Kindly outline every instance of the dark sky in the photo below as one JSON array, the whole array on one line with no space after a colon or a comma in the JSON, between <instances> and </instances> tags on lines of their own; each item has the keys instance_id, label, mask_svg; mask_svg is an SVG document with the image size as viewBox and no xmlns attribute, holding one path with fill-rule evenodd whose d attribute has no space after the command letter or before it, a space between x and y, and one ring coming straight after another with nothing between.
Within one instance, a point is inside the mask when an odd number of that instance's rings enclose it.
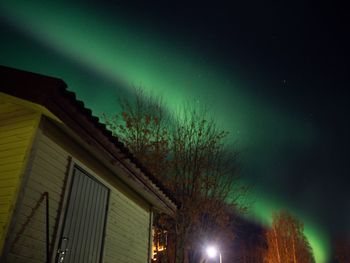
<instances>
[{"instance_id":1,"label":"dark sky","mask_svg":"<svg viewBox=\"0 0 350 263\"><path fill-rule=\"evenodd\" d=\"M232 141L236 141L243 158L243 175L247 183L254 184L254 196L256 200L251 217L263 221L270 217L271 211L285 207L289 209L305 222L305 227L319 261L324 263L329 250L329 242L338 234L350 236L350 207L348 153L350 146L350 122L348 100L349 29L346 9L333 0L325 4L302 1L233 1L229 4L218 1L191 3L146 1L142 3L133 2L83 1L52 3L45 1L5 1L0 4L1 39L0 64L59 77L65 80L69 87L96 113L114 111L114 101L118 94L128 94L132 85L141 86L163 96L170 108L175 109L182 101L191 100L210 104L219 124L230 131Z\"/></svg>"}]
</instances>

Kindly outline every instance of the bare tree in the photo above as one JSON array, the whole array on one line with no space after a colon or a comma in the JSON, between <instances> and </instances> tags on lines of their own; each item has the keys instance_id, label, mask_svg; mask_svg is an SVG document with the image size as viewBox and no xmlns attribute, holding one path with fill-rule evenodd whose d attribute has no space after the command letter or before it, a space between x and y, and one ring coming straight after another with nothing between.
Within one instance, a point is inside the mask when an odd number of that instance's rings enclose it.
<instances>
[{"instance_id":1,"label":"bare tree","mask_svg":"<svg viewBox=\"0 0 350 263\"><path fill-rule=\"evenodd\" d=\"M162 179L168 172L169 165L168 160L170 148L169 121L161 98L152 96L146 93L141 89L136 89L134 95L133 99L120 99L119 104L121 111L112 116L106 114L102 114L102 118L109 130L125 144L137 159L147 166L147 169L158 178Z\"/></svg>"},{"instance_id":2,"label":"bare tree","mask_svg":"<svg viewBox=\"0 0 350 263\"><path fill-rule=\"evenodd\" d=\"M223 233L228 233L228 229L232 228L230 218L228 213L233 209L238 207L237 199L242 189L238 192L236 153L231 153L228 149L225 139L227 136L227 132L219 130L214 120L209 118L207 111L187 106L178 116L175 128L172 130L171 151L173 155L172 162L173 167L170 174L174 192L176 197L182 206L174 223L174 231L173 235L177 237L177 247L179 250L180 262L186 261L186 258L198 258L201 253L200 246L207 242L219 242L224 238L230 238Z\"/></svg>"},{"instance_id":3,"label":"bare tree","mask_svg":"<svg viewBox=\"0 0 350 263\"><path fill-rule=\"evenodd\" d=\"M265 255L265 263L283 263L287 262L296 263L311 263L315 262L313 257L312 250L303 232L303 224L294 217L288 213L284 211L274 214L273 218L273 222L271 227L266 233L266 237L268 248Z\"/></svg>"},{"instance_id":4,"label":"bare tree","mask_svg":"<svg viewBox=\"0 0 350 263\"><path fill-rule=\"evenodd\" d=\"M163 215L157 215L157 225L167 229L168 239L168 262L199 262L203 254L203 245L210 242L224 244L224 240L233 239L231 213L239 208L238 199L246 189L238 183L238 176L237 153L230 151L226 140L228 133L219 129L214 119L210 118L207 111L189 106L185 107L181 113L169 120L168 115L160 99L154 99L139 90L134 100L123 100L121 104L122 112L113 117L103 116L107 125L131 150L136 157L140 159L149 170L170 189L181 205L174 219Z\"/></svg>"}]
</instances>

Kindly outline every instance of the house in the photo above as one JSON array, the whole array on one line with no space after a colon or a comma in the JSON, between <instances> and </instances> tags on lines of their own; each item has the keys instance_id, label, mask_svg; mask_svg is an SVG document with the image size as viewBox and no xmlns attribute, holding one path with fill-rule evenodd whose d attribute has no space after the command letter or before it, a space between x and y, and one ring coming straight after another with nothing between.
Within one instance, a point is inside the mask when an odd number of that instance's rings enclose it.
<instances>
[{"instance_id":1,"label":"house","mask_svg":"<svg viewBox=\"0 0 350 263\"><path fill-rule=\"evenodd\" d=\"M137 161L123 144L106 129L83 103L77 100L74 93L67 90L66 84L60 79L0 66L0 248L1 262L119 262L150 262L152 242L151 232L153 212L157 210L171 215L176 212L176 202L162 184Z\"/></svg>"}]
</instances>

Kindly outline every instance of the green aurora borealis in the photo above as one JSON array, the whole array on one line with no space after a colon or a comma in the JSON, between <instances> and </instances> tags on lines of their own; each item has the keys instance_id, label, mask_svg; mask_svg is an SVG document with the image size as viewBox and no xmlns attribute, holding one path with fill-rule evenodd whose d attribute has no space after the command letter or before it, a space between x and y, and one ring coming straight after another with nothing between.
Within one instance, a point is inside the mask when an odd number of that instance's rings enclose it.
<instances>
[{"instance_id":1,"label":"green aurora borealis","mask_svg":"<svg viewBox=\"0 0 350 263\"><path fill-rule=\"evenodd\" d=\"M141 86L157 95L162 95L167 105L174 111L185 101L194 101L209 103L219 124L230 132L231 140L235 142L241 152L244 163L243 173L247 175L245 180L255 186L251 198L255 201L250 217L260 222L269 223L272 210L287 207L305 223L305 231L314 251L317 263L325 263L329 254L328 233L322 230L322 225L313 217L308 215L283 196L284 187L272 186L277 179L276 172L270 174L268 169L278 169L279 151L288 147L297 150L312 147L318 134L314 128L300 121L298 116L279 105L273 104L267 95L253 91L249 86L255 84L240 76L241 72L233 72L226 69L215 56L204 54L184 39L178 39L170 33L164 34L149 24L130 19L121 13L112 15L106 11L91 9L82 5L73 5L55 4L51 2L13 1L3 1L0 5L1 18L7 23L3 27L8 33L8 37L2 40L1 64L13 67L61 78L67 83L69 88L97 115L102 112L113 112L117 93L127 94L132 86ZM260 176L255 175L261 170ZM268 189L276 188L273 192Z\"/></svg>"}]
</instances>

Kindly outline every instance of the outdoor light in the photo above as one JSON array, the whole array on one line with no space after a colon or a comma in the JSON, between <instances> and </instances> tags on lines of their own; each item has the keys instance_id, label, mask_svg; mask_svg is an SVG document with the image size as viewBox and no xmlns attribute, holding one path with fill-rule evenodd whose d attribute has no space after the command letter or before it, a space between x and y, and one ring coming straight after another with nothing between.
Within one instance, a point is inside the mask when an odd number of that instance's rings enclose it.
<instances>
[{"instance_id":1,"label":"outdoor light","mask_svg":"<svg viewBox=\"0 0 350 263\"><path fill-rule=\"evenodd\" d=\"M222 263L222 257L221 253L216 247L212 246L208 246L206 250L207 256L210 258L216 258L217 256L218 253L219 255L219 262Z\"/></svg>"},{"instance_id":2,"label":"outdoor light","mask_svg":"<svg viewBox=\"0 0 350 263\"><path fill-rule=\"evenodd\" d=\"M215 258L217 254L217 249L213 246L209 246L206 251L209 258Z\"/></svg>"}]
</instances>

